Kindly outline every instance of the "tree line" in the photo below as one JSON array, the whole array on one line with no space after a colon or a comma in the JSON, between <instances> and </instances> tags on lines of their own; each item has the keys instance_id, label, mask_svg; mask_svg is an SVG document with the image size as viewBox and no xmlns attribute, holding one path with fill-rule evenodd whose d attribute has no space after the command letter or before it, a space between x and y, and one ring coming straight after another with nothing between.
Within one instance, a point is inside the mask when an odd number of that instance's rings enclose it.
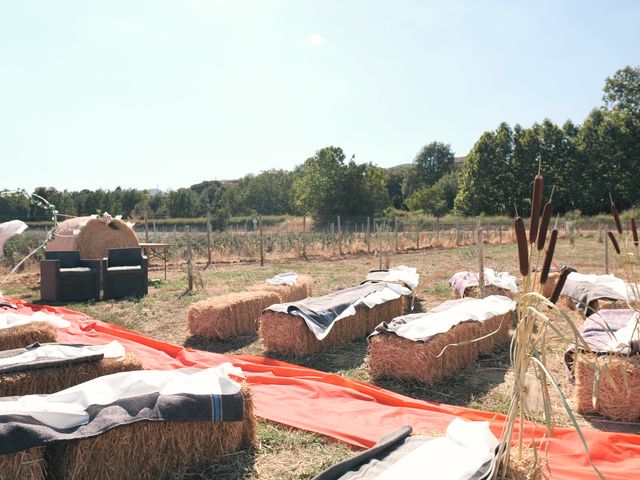
<instances>
[{"instance_id":1,"label":"tree line","mask_svg":"<svg viewBox=\"0 0 640 480\"><path fill-rule=\"evenodd\" d=\"M547 119L528 128L501 123L495 130L484 132L466 157L462 166L456 164L450 145L435 141L421 148L412 162L388 170L369 163L356 163L354 155L348 160L342 148L332 146L323 148L292 170L268 170L233 181L204 181L186 188L165 192L131 189L62 191L49 187L39 187L34 192L56 206L59 212L68 215L86 215L105 212L122 215L126 218L188 218L209 216L215 228L223 228L231 216L248 215L308 214L320 222L339 215L345 218L358 218L402 211L413 211L439 216L449 213L467 216L521 213L526 216L530 208L529 194L531 180L540 168L545 177L546 196L553 194L554 208L560 213L578 210L588 215L608 210L609 194L621 209L639 205L640 191L634 184L640 173L640 67L625 67L606 80L602 105L594 109L580 126L568 120L561 127ZM20 194L3 191L0 197L0 222L17 218L29 221L49 220L49 214Z\"/></svg>"}]
</instances>

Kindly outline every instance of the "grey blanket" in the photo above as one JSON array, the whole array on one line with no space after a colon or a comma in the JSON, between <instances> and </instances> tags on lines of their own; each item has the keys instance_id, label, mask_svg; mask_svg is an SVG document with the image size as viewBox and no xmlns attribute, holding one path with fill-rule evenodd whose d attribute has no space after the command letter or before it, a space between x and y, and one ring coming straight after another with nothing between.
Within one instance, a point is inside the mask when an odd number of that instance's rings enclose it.
<instances>
[{"instance_id":1,"label":"grey blanket","mask_svg":"<svg viewBox=\"0 0 640 480\"><path fill-rule=\"evenodd\" d=\"M0 365L0 375L5 375L19 372L52 367L58 367L81 363L91 363L101 361L104 357L103 353L94 353L75 358L62 359L58 358L51 358L44 356L26 363L19 363ZM36 343L24 348L0 351L0 359L9 359L30 351L38 350L42 346L47 344ZM72 347L82 347L88 345L80 344L59 344Z\"/></svg>"},{"instance_id":2,"label":"grey blanket","mask_svg":"<svg viewBox=\"0 0 640 480\"><path fill-rule=\"evenodd\" d=\"M195 421L206 422L239 421L243 420L243 398L241 392L231 395L198 395L188 394L164 395L156 393L127 398L108 405L92 405L87 411L90 418L89 423L70 429L57 429L36 420L29 416L13 415L0 415L0 455L18 452L29 448L47 445L53 442L84 439L94 437L119 426L145 421L171 421L178 422Z\"/></svg>"},{"instance_id":3,"label":"grey blanket","mask_svg":"<svg viewBox=\"0 0 640 480\"><path fill-rule=\"evenodd\" d=\"M295 315L307 321L314 323L323 331L328 330L338 316L359 299L380 291L386 288L386 283L366 283L358 286L345 289L320 297L310 297L296 302L272 305L265 310Z\"/></svg>"},{"instance_id":4,"label":"grey blanket","mask_svg":"<svg viewBox=\"0 0 640 480\"><path fill-rule=\"evenodd\" d=\"M578 304L580 309L589 315L593 312L588 306L598 299L623 300L627 300L625 296L605 285L589 282L575 281L568 277L561 293L570 298Z\"/></svg>"},{"instance_id":5,"label":"grey blanket","mask_svg":"<svg viewBox=\"0 0 640 480\"><path fill-rule=\"evenodd\" d=\"M579 329L579 332L592 353L603 354L611 353L609 343L614 333L627 326L630 321L634 320L635 316L635 311L630 309L611 309L609 310L602 310L586 318L583 324ZM567 349L564 357L567 368L570 374L571 379L573 379L573 368L576 345L572 343ZM632 345L632 349L626 348L615 353L624 355L637 353L637 345ZM579 350L584 350L581 345Z\"/></svg>"}]
</instances>

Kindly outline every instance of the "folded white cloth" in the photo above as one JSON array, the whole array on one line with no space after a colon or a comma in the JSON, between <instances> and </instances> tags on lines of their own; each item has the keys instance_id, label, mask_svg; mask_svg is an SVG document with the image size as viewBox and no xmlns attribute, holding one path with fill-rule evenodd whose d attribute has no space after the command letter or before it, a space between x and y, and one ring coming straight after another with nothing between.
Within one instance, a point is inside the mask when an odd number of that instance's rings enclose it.
<instances>
[{"instance_id":1,"label":"folded white cloth","mask_svg":"<svg viewBox=\"0 0 640 480\"><path fill-rule=\"evenodd\" d=\"M484 321L496 316L504 314L515 309L516 303L508 297L496 295L492 295L481 299L466 298L446 302L435 308L425 313L408 315L400 318L406 318L407 322L394 329L395 333L400 336L415 341L425 341L438 334L447 332L457 324L467 321Z\"/></svg>"},{"instance_id":2,"label":"folded white cloth","mask_svg":"<svg viewBox=\"0 0 640 480\"><path fill-rule=\"evenodd\" d=\"M495 450L499 443L497 439L489 429L489 422L467 422L456 417L448 427L446 435L426 442L416 449L412 451L378 476L378 480L386 480L424 478L430 478L442 480L468 480L474 476L482 466L493 460Z\"/></svg>"},{"instance_id":3,"label":"folded white cloth","mask_svg":"<svg viewBox=\"0 0 640 480\"><path fill-rule=\"evenodd\" d=\"M226 362L214 368L202 369L190 368L162 371L140 371L122 372L97 378L50 395L28 395L20 397L10 397L0 398L0 415L25 415L58 429L72 428L87 423L89 419L87 408L92 405L107 405L121 399L155 393L162 394L226 395L238 393L241 387L238 383L230 379L230 375L243 378L242 370Z\"/></svg>"},{"instance_id":4,"label":"folded white cloth","mask_svg":"<svg viewBox=\"0 0 640 480\"><path fill-rule=\"evenodd\" d=\"M66 328L70 326L70 322L56 315L44 313L39 311L31 315L27 315L11 312L0 313L0 329L12 328L13 327L28 325L39 322L45 322L57 328Z\"/></svg>"},{"instance_id":5,"label":"folded white cloth","mask_svg":"<svg viewBox=\"0 0 640 480\"><path fill-rule=\"evenodd\" d=\"M272 285L281 285L285 284L290 286L294 285L297 281L297 277L298 277L297 273L293 272L287 272L276 275L271 278L266 280L266 283Z\"/></svg>"},{"instance_id":6,"label":"folded white cloth","mask_svg":"<svg viewBox=\"0 0 640 480\"><path fill-rule=\"evenodd\" d=\"M42 358L47 358L53 360L70 360L98 354L102 354L104 358L124 358L126 353L124 347L119 342L115 340L105 345L97 345L75 346L59 344L46 344L17 355L0 359L0 367L11 365L26 364Z\"/></svg>"}]
</instances>

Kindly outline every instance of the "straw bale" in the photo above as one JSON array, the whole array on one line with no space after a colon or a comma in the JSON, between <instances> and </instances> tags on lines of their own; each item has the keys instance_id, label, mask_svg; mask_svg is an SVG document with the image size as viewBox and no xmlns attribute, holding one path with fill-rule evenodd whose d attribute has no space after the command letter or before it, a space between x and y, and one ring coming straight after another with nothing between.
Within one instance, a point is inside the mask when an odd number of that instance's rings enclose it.
<instances>
[{"instance_id":1,"label":"straw bale","mask_svg":"<svg viewBox=\"0 0 640 480\"><path fill-rule=\"evenodd\" d=\"M300 317L279 312L266 311L260 318L259 333L263 344L267 350L293 356L310 355L330 346L348 343L358 338L366 337L380 323L391 319L404 313L405 305L405 296L377 305L370 309L365 306L356 307L356 314L342 319L335 323L329 333L323 340L319 341Z\"/></svg>"},{"instance_id":2,"label":"straw bale","mask_svg":"<svg viewBox=\"0 0 640 480\"><path fill-rule=\"evenodd\" d=\"M74 363L56 367L38 368L4 375L0 375L0 397L9 396L19 396L31 394L50 394L79 384L101 376L127 371L142 370L143 366L138 357L131 353L127 353L124 359L105 359L95 362Z\"/></svg>"},{"instance_id":3,"label":"straw bale","mask_svg":"<svg viewBox=\"0 0 640 480\"><path fill-rule=\"evenodd\" d=\"M224 340L237 335L256 332L257 328L256 322L263 310L273 304L280 303L278 294L271 291L258 290L249 292L239 292L213 297L196 303L189 307L187 314L188 326L191 335Z\"/></svg>"},{"instance_id":4,"label":"straw bale","mask_svg":"<svg viewBox=\"0 0 640 480\"><path fill-rule=\"evenodd\" d=\"M466 288L463 293L462 297L460 297L460 293L456 290L454 290L454 294L456 298L460 298L465 297L478 298L483 298L492 295L497 295L506 296L510 298L514 297L512 292L508 289L501 288L494 285L487 285L484 289L484 296L482 296L479 286L475 286Z\"/></svg>"},{"instance_id":5,"label":"straw bale","mask_svg":"<svg viewBox=\"0 0 640 480\"><path fill-rule=\"evenodd\" d=\"M44 447L35 447L14 453L5 455L0 455L0 480L44 480L46 476L44 457Z\"/></svg>"},{"instance_id":6,"label":"straw bale","mask_svg":"<svg viewBox=\"0 0 640 480\"><path fill-rule=\"evenodd\" d=\"M139 247L139 241L136 234L128 224L118 219L113 218L112 223L116 228L110 227L99 219L88 217L76 217L64 221L59 224L56 236L47 246L47 250L51 251L62 250L78 250L82 259L98 259L106 257L110 248Z\"/></svg>"},{"instance_id":7,"label":"straw bale","mask_svg":"<svg viewBox=\"0 0 640 480\"><path fill-rule=\"evenodd\" d=\"M370 339L368 363L373 379L384 378L415 380L425 383L430 383L472 364L480 354L490 353L496 345L508 341L512 315L512 311L505 314L495 316L483 322L471 321L457 324L447 332L436 335L426 342L417 342L392 334L377 334ZM497 330L496 333L476 342L459 346L452 345L485 336ZM440 354L449 344L450 346Z\"/></svg>"},{"instance_id":8,"label":"straw bale","mask_svg":"<svg viewBox=\"0 0 640 480\"><path fill-rule=\"evenodd\" d=\"M630 357L615 354L598 356L590 353L581 353L577 356L575 371L576 378L575 401L577 410L582 413L590 413L597 412L609 418L624 421L637 421L640 417L640 405L637 394L640 389L640 355L634 355ZM600 370L595 405L593 401L593 391L596 386L595 381L596 368Z\"/></svg>"},{"instance_id":9,"label":"straw bale","mask_svg":"<svg viewBox=\"0 0 640 480\"><path fill-rule=\"evenodd\" d=\"M47 448L47 459L52 478L56 480L112 479L130 479L147 480L169 478L182 474L187 470L199 468L224 461L225 456L256 445L256 427L251 392L245 384L242 389L245 415L244 421L214 423L210 422L139 422L121 426L96 437L79 441L58 443Z\"/></svg>"},{"instance_id":10,"label":"straw bale","mask_svg":"<svg viewBox=\"0 0 640 480\"><path fill-rule=\"evenodd\" d=\"M23 348L34 343L49 343L56 342L58 337L56 328L45 322L34 322L34 323L26 325L12 327L4 329L0 329L0 351Z\"/></svg>"},{"instance_id":11,"label":"straw bale","mask_svg":"<svg viewBox=\"0 0 640 480\"><path fill-rule=\"evenodd\" d=\"M271 285L264 282L259 283L248 288L249 291L270 291L276 293L280 299L277 303L290 303L310 297L312 294L313 278L307 275L299 275L295 284L290 286L285 284L281 285Z\"/></svg>"}]
</instances>

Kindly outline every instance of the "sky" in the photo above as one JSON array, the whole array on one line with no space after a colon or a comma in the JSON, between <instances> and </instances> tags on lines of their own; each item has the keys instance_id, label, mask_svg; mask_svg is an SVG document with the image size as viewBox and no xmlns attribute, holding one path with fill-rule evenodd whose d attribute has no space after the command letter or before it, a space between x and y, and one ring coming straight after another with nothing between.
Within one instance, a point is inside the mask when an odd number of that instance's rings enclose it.
<instances>
[{"instance_id":1,"label":"sky","mask_svg":"<svg viewBox=\"0 0 640 480\"><path fill-rule=\"evenodd\" d=\"M413 1L409 0L198 0L20 1L0 0L0 190L49 186L63 190L131 188L178 189L206 180L233 179L271 169L292 169L326 145L341 146L347 157L385 167L411 162L422 146L436 140L450 145L457 156L466 155L480 135L505 121L527 127L546 118L560 124L569 119L580 124L592 109L601 105L604 81L624 65L640 66L640 1L488 0Z\"/></svg>"}]
</instances>

